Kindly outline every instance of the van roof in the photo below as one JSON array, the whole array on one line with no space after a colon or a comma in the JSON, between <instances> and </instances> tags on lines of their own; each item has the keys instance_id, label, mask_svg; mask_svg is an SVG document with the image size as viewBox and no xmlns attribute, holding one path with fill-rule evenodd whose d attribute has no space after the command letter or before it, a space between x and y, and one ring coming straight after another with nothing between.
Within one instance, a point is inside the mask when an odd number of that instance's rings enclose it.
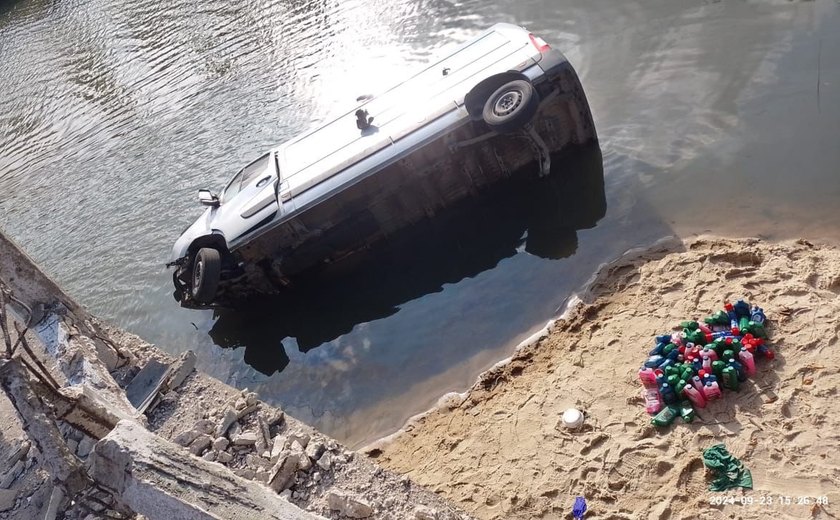
<instances>
[{"instance_id":1,"label":"van roof","mask_svg":"<svg viewBox=\"0 0 840 520\"><path fill-rule=\"evenodd\" d=\"M538 52L534 49L528 50L530 41L528 31L512 24L497 24L475 38L458 46L450 54L404 81L363 103L328 123L281 145L279 151L283 176L289 183L289 189L294 196L320 183L362 159L385 148L424 124L458 107L466 93L481 80L493 74L517 68ZM361 107L375 118L373 127L364 133L355 126L355 111Z\"/></svg>"}]
</instances>

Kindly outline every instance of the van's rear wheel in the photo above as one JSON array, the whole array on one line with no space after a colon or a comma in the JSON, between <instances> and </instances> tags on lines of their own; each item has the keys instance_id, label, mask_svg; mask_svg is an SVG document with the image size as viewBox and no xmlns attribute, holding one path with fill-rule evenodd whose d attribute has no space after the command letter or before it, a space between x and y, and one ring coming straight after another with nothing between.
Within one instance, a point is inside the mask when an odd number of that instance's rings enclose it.
<instances>
[{"instance_id":1,"label":"van's rear wheel","mask_svg":"<svg viewBox=\"0 0 840 520\"><path fill-rule=\"evenodd\" d=\"M485 103L482 114L482 118L489 127L499 133L510 133L520 129L532 120L539 106L539 96L530 82L523 80L515 80L505 84L491 94Z\"/></svg>"},{"instance_id":2,"label":"van's rear wheel","mask_svg":"<svg viewBox=\"0 0 840 520\"><path fill-rule=\"evenodd\" d=\"M211 304L217 292L221 271L221 257L218 250L211 248L201 248L197 253L193 262L193 267L191 292L193 300L201 304Z\"/></svg>"}]
</instances>

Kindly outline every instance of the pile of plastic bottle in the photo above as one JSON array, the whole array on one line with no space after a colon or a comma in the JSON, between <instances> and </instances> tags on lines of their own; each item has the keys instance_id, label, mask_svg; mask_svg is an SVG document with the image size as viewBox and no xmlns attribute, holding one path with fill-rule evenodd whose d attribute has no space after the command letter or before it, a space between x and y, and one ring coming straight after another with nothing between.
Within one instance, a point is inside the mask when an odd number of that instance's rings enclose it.
<instances>
[{"instance_id":1,"label":"pile of plastic bottle","mask_svg":"<svg viewBox=\"0 0 840 520\"><path fill-rule=\"evenodd\" d=\"M696 408L704 408L708 402L722 397L722 389L738 391L740 384L757 372L755 362L758 357L773 359L774 354L764 342L767 338L764 326L766 317L762 309L756 306L751 307L746 301L738 300L734 305L726 301L723 309L701 321L683 321L675 332L655 337L655 348L650 351L648 359L639 371L639 378L644 387L643 394L646 411L653 416L652 423L657 426L668 426L679 416L687 423L694 421Z\"/></svg>"}]
</instances>

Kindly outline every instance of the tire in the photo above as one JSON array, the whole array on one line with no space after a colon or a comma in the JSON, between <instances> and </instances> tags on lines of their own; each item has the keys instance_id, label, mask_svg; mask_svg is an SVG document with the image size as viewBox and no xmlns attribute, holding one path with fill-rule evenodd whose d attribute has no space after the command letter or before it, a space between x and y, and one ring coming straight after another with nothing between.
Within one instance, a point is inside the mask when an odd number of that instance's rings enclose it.
<instances>
[{"instance_id":1,"label":"tire","mask_svg":"<svg viewBox=\"0 0 840 520\"><path fill-rule=\"evenodd\" d=\"M212 303L218 289L221 271L221 257L218 250L211 248L201 248L197 253L193 261L191 294L194 301L201 304L208 304Z\"/></svg>"},{"instance_id":2,"label":"tire","mask_svg":"<svg viewBox=\"0 0 840 520\"><path fill-rule=\"evenodd\" d=\"M505 134L515 132L530 122L536 113L539 106L539 96L530 82L523 80L515 80L505 84L491 94L485 103L482 114L482 119L494 131Z\"/></svg>"}]
</instances>

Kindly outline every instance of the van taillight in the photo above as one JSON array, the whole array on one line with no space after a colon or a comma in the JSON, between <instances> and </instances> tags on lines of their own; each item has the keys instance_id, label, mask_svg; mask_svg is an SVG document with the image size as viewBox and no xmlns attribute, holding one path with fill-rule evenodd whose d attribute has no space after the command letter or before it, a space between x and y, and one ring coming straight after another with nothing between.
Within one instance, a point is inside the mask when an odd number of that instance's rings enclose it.
<instances>
[{"instance_id":1,"label":"van taillight","mask_svg":"<svg viewBox=\"0 0 840 520\"><path fill-rule=\"evenodd\" d=\"M532 34L528 34L532 43L539 52L543 53L549 50L550 46L541 38Z\"/></svg>"}]
</instances>

